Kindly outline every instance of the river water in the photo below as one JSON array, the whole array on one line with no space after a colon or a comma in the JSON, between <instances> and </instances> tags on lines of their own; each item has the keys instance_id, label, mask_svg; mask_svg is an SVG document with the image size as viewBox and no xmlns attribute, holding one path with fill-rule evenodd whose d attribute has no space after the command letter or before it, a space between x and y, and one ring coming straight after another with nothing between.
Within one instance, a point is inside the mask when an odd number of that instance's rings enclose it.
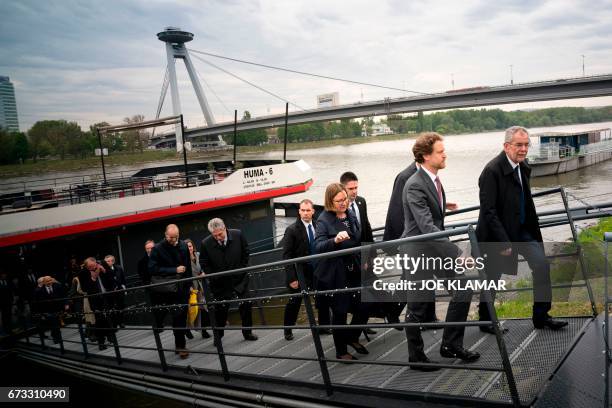
<instances>
[{"instance_id":1,"label":"river water","mask_svg":"<svg viewBox=\"0 0 612 408\"><path fill-rule=\"evenodd\" d=\"M354 171L359 178L359 194L367 199L370 220L373 227L384 225L388 203L395 176L414 159L411 151L415 135L402 140L388 141L308 149L290 150L287 159L303 159L312 167L314 183L308 192L278 199L279 202L297 202L303 198L309 198L322 205L325 187L330 183L336 181L344 171ZM483 133L446 136L447 168L441 171L440 176L449 202L455 202L464 207L478 204L478 178L485 164L502 150L504 135L502 131ZM557 176L543 177L531 180L534 192L563 185L571 195L588 203L612 201L612 160ZM98 162L94 161L91 170L14 178L2 180L1 184L12 182L29 182L43 178L68 177L78 183L81 176L98 172ZM612 122L531 129L532 133L546 130L561 131L589 130L612 127ZM141 168L181 163L180 159L171 161L147 163L135 166L121 166L110 168L107 172L123 172L126 176ZM557 194L536 199L538 210L561 207L561 197ZM282 152L270 152L261 154L242 154L237 158L257 158L282 159ZM449 218L449 222L465 219L475 219L478 214L468 213ZM548 229L557 240L559 229ZM577 200L571 200L570 206L582 205ZM563 232L564 239L570 236Z\"/></svg>"},{"instance_id":2,"label":"river water","mask_svg":"<svg viewBox=\"0 0 612 408\"><path fill-rule=\"evenodd\" d=\"M308 197L318 204L322 204L326 185L337 180L344 171L354 171L359 179L359 194L367 199L369 218L373 227L384 225L389 200L395 176L413 161L412 146L414 142L414 136L403 140L378 142L350 145L341 145L323 148L298 150L288 152L288 159L304 159L313 169L314 184L307 193L281 198L277 201L295 202ZM447 155L447 165L439 174L449 202L457 202L461 208L478 204L478 178L485 164L502 150L504 131L446 136L444 142ZM563 185L571 195L588 203L612 201L612 160L561 175L542 177L532 179L532 191L538 191ZM587 130L612 127L612 122L591 124L573 125L542 129L531 129L532 133L546 130L563 131ZM538 210L558 208L563 205L559 193L535 199ZM470 220L477 218L477 213L473 212L449 218L450 222L466 219ZM554 240L560 238L558 227L543 231L545 237ZM280 153L268 153L265 158L277 158ZM570 206L578 206L583 204L570 198ZM569 236L569 231L561 232L564 240Z\"/></svg>"}]
</instances>

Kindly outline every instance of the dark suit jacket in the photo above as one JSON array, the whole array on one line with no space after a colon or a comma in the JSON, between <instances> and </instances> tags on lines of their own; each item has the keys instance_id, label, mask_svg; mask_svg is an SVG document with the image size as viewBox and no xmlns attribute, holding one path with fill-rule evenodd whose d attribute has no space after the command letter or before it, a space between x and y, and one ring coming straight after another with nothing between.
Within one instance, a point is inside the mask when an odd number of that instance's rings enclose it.
<instances>
[{"instance_id":1,"label":"dark suit jacket","mask_svg":"<svg viewBox=\"0 0 612 408\"><path fill-rule=\"evenodd\" d=\"M403 201L405 224L402 238L442 231L444 230L444 213L443 209L447 203L443 187L442 192L443 202L440 204L435 185L427 173L423 169L413 174L404 186L403 197ZM431 249L440 256L447 256L454 257L458 256L460 252L456 245L453 244L447 239L436 240L436 245Z\"/></svg>"},{"instance_id":2,"label":"dark suit jacket","mask_svg":"<svg viewBox=\"0 0 612 408\"><path fill-rule=\"evenodd\" d=\"M402 235L404 227L403 196L403 190L407 180L417 171L416 162L412 162L409 166L400 172L395 179L392 192L389 203L385 224L385 228L383 238L384 241L399 239Z\"/></svg>"},{"instance_id":3,"label":"dark suit jacket","mask_svg":"<svg viewBox=\"0 0 612 408\"><path fill-rule=\"evenodd\" d=\"M143 284L149 284L151 280L151 279L148 267L149 257L146 252L145 252L143 257L139 260L137 266L138 274Z\"/></svg>"},{"instance_id":4,"label":"dark suit jacket","mask_svg":"<svg viewBox=\"0 0 612 408\"><path fill-rule=\"evenodd\" d=\"M99 284L100 280L104 286L105 290L109 291L110 290L101 278L102 274L99 275L97 280L93 281L90 274L87 276L83 276L80 280L81 285L81 289L89 295L101 293L101 290ZM113 303L113 301L109 295L102 295L100 296L94 296L88 298L92 311L97 311L95 312L103 311L110 308Z\"/></svg>"},{"instance_id":5,"label":"dark suit jacket","mask_svg":"<svg viewBox=\"0 0 612 408\"><path fill-rule=\"evenodd\" d=\"M479 187L480 211L476 233L480 242L514 242L519 241L521 227L519 221L521 185L507 158L503 151L485 166L479 178ZM541 242L542 240L538 219L530 189L529 180L531 169L526 162L520 163L525 201L525 222L524 226L533 237Z\"/></svg>"},{"instance_id":6,"label":"dark suit jacket","mask_svg":"<svg viewBox=\"0 0 612 408\"><path fill-rule=\"evenodd\" d=\"M318 218L316 224L315 253L323 253L360 246L360 238L355 227L355 223L356 219L352 212L347 212L350 221L351 229L347 230L346 226L338 220L335 213L330 211L324 211ZM358 254L339 257L332 257L318 261L315 270L315 285L318 290L325 290L343 288L351 285L351 283L359 282L360 278L360 269L359 271L360 260ZM341 231L348 231L350 239L338 244L334 242L335 237ZM356 266L351 276L347 275L346 263L352 263Z\"/></svg>"},{"instance_id":7,"label":"dark suit jacket","mask_svg":"<svg viewBox=\"0 0 612 408\"><path fill-rule=\"evenodd\" d=\"M30 301L33 299L35 290L38 287L37 280L39 277L32 271L22 271L18 279L18 292L21 299L25 301ZM30 274L34 276L34 282L30 278Z\"/></svg>"},{"instance_id":8,"label":"dark suit jacket","mask_svg":"<svg viewBox=\"0 0 612 408\"><path fill-rule=\"evenodd\" d=\"M360 242L365 243L373 243L373 235L367 212L367 204L365 198L357 196L355 200L355 204L357 205L359 212L360 236Z\"/></svg>"},{"instance_id":9,"label":"dark suit jacket","mask_svg":"<svg viewBox=\"0 0 612 408\"><path fill-rule=\"evenodd\" d=\"M298 216L297 221L286 228L283 240L283 259L291 259L311 255L307 231L302 221ZM312 288L312 280L313 268L310 263L301 263L297 266L302 272L308 286ZM285 266L286 276L286 284L289 288L289 283L298 280L295 264L290 264ZM314 221L313 228L315 228ZM315 235L316 237L316 228Z\"/></svg>"},{"instance_id":10,"label":"dark suit jacket","mask_svg":"<svg viewBox=\"0 0 612 408\"><path fill-rule=\"evenodd\" d=\"M149 258L149 272L150 276L170 277L175 277L179 279L187 278L192 276L191 262L188 247L183 241L179 241L178 246L172 246L164 239L155 245ZM180 299L186 298L188 289L191 284L181 284L177 294ZM185 272L177 275L176 268L181 265L186 267Z\"/></svg>"},{"instance_id":11,"label":"dark suit jacket","mask_svg":"<svg viewBox=\"0 0 612 408\"><path fill-rule=\"evenodd\" d=\"M497 256L500 251L510 246L510 242L519 242L521 226L519 221L520 207L521 184L511 166L504 151L503 151L488 163L483 170L479 179L479 188L480 210L476 233L479 242L483 243L482 251L488 254L489 262L504 273L515 274L518 260L516 250L509 256ZM519 163L522 179L525 202L525 222L523 226L536 241L542 242L542 238L539 223L530 189L529 179L531 170L526 162ZM501 243L496 245L486 243Z\"/></svg>"},{"instance_id":12,"label":"dark suit jacket","mask_svg":"<svg viewBox=\"0 0 612 408\"><path fill-rule=\"evenodd\" d=\"M240 230L234 229L227 229L227 246L223 247L210 235L202 241L199 260L204 273L209 274L247 267L248 266L249 256L248 242ZM233 297L235 292L238 295L243 295L248 288L249 278L248 273L242 273L215 279L210 279L211 289L216 299L229 299Z\"/></svg>"},{"instance_id":13,"label":"dark suit jacket","mask_svg":"<svg viewBox=\"0 0 612 408\"><path fill-rule=\"evenodd\" d=\"M32 306L35 312L40 313L55 313L63 311L66 301L58 301L50 302L47 300L61 299L66 297L63 285L58 282L52 284L53 293L51 295L47 291L46 286L38 287L37 288L34 295L34 302Z\"/></svg>"},{"instance_id":14,"label":"dark suit jacket","mask_svg":"<svg viewBox=\"0 0 612 408\"><path fill-rule=\"evenodd\" d=\"M125 286L126 284L125 270L124 269L121 265L115 263L113 273L114 271L114 276L116 283L117 287Z\"/></svg>"}]
</instances>

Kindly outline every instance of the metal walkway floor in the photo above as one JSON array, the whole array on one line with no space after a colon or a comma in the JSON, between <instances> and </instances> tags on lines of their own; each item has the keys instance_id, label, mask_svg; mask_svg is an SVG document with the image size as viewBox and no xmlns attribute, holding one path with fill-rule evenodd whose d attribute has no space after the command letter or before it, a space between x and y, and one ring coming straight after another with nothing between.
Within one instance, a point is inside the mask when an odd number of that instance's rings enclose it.
<instances>
[{"instance_id":1,"label":"metal walkway floor","mask_svg":"<svg viewBox=\"0 0 612 408\"><path fill-rule=\"evenodd\" d=\"M422 392L477 398L494 402L511 403L510 396L504 374L500 372L448 369L428 373L411 370L407 367L372 365L340 364L329 362L328 366L332 383L380 390ZM310 330L294 330L295 340L285 341L282 330L256 330L259 341L244 341L240 331L226 330L223 342L224 352L263 354L274 358L226 356L230 373L251 374L261 379L273 378L296 382L323 383L317 361L285 360L282 356L291 356L317 358ZM510 331L504 336L522 404L529 404L542 390L544 384L577 338L584 326L590 322L591 318L567 318L569 326L561 331L534 330L530 319L505 320L501 323ZM407 346L404 332L385 328L370 336L370 342L365 344L371 354L358 357L362 361L407 361ZM131 362L160 363L152 330L122 330L117 333L122 358ZM212 339L201 340L199 333L194 332L195 339L186 341L191 355L183 361L173 352L164 353L169 366L184 367L189 365L199 371L222 372ZM466 327L464 346L480 353L481 357L477 364L495 368L501 367L501 360L495 337L481 332L475 327ZM442 358L439 353L442 329L422 332L427 354L432 360L462 366L462 361ZM61 330L66 352L83 353L77 326L67 326ZM101 352L94 343L88 346L90 354L115 359L115 352L112 346ZM336 358L331 335L321 337L326 357ZM163 348L174 349L172 330L166 329L161 335ZM35 345L39 338L30 338L31 346ZM144 347L152 350L141 350L124 347ZM51 344L47 346L58 349L59 345ZM208 352L216 354L198 354L198 352Z\"/></svg>"}]
</instances>

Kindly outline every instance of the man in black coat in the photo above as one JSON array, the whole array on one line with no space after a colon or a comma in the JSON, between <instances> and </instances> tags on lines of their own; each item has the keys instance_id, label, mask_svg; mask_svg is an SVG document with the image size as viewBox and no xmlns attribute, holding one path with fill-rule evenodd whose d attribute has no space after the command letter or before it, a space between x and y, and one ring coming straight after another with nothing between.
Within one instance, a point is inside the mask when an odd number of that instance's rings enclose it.
<instances>
[{"instance_id":1,"label":"man in black coat","mask_svg":"<svg viewBox=\"0 0 612 408\"><path fill-rule=\"evenodd\" d=\"M42 338L46 330L50 330L53 340L55 344L59 343L61 339L60 330L60 314L68 310L69 306L66 300L58 300L66 297L65 293L64 286L58 282L53 278L49 276L44 276L39 279L39 285L36 290L34 296L33 308L39 319L39 331Z\"/></svg>"},{"instance_id":2,"label":"man in black coat","mask_svg":"<svg viewBox=\"0 0 612 408\"><path fill-rule=\"evenodd\" d=\"M152 250L149 260L149 272L153 283L170 280L186 278L192 276L191 262L188 248L184 242L179 240L179 228L173 224L169 224L165 231L165 239L156 244ZM182 360L190 356L186 348L186 342L187 306L190 284L180 283L171 283L150 288L151 299L153 306L184 305L182 306L172 306L172 324L176 350ZM163 307L154 309L155 324L158 330L162 328L164 319L169 310Z\"/></svg>"},{"instance_id":3,"label":"man in black coat","mask_svg":"<svg viewBox=\"0 0 612 408\"><path fill-rule=\"evenodd\" d=\"M114 283L107 279L102 279L102 274L109 272L102 272L104 268L98 263L95 258L89 257L84 261L85 271L79 277L81 288L88 295L98 295L87 298L91 309L94 314L95 320L94 328L95 328L94 334L98 344L99 350L105 350L107 347L105 343L105 338L110 342L115 342L114 330L111 327L111 317L107 312L114 307L115 301L112 297L114 295L101 295L105 293L113 290Z\"/></svg>"},{"instance_id":4,"label":"man in black coat","mask_svg":"<svg viewBox=\"0 0 612 408\"><path fill-rule=\"evenodd\" d=\"M314 214L314 206L312 201L308 199L303 199L299 205L299 218L285 230L283 241L283 259L291 259L311 255L314 253L315 231L312 218ZM308 289L313 288L313 273L314 269L313 264L309 263L301 263L297 265L297 271L295 264L290 264L285 266L286 276L286 284L290 293L300 293L298 277L298 270L302 272L304 278ZM289 299L285 308L284 319L284 326L290 326L295 325L302 301L302 296ZM319 314L319 324L329 324L329 307L320 309ZM284 335L286 340L293 340L292 329L284 329ZM327 318L323 317L323 323L321 323L321 314L327 312Z\"/></svg>"},{"instance_id":5,"label":"man in black coat","mask_svg":"<svg viewBox=\"0 0 612 408\"><path fill-rule=\"evenodd\" d=\"M367 204L365 198L358 195L358 190L359 184L358 179L355 173L349 171L342 174L340 178L340 183L344 185L348 195L349 203L349 209L356 217L358 221L358 227L360 231L360 242L363 244L373 243L373 235L367 212Z\"/></svg>"},{"instance_id":6,"label":"man in black coat","mask_svg":"<svg viewBox=\"0 0 612 408\"><path fill-rule=\"evenodd\" d=\"M19 316L21 323L24 328L28 328L32 325L31 319L32 307L31 303L34 298L35 291L38 286L38 277L30 265L24 265L24 267L20 272L18 279L18 285L17 292L19 296L19 299L17 304Z\"/></svg>"},{"instance_id":7,"label":"man in black coat","mask_svg":"<svg viewBox=\"0 0 612 408\"><path fill-rule=\"evenodd\" d=\"M443 187L438 175L440 169L444 169L446 157L442 138L438 133L423 133L415 143L413 149L414 154L421 167L406 183L403 194L404 215L405 223L402 238L443 231L446 199ZM449 326L444 329L440 351L442 357L457 358L469 362L475 361L481 356L476 352L469 351L463 347L464 327L455 327ZM407 252L413 257L418 257L424 254L435 259L457 258L461 253L458 247L447 239L429 242L406 244ZM426 321L430 308L435 307L433 291L422 289L408 301L406 323L420 323ZM468 315L472 290L456 291L448 307L446 322L465 322ZM407 327L406 331L410 362L431 363L425 353L424 346L419 327ZM434 273L439 279L453 273L452 271L427 268L421 268L410 272L415 280L431 280ZM432 371L438 367L425 367L411 366L411 370Z\"/></svg>"},{"instance_id":8,"label":"man in black coat","mask_svg":"<svg viewBox=\"0 0 612 408\"><path fill-rule=\"evenodd\" d=\"M248 243L240 230L234 229L227 229L222 219L213 217L208 224L208 229L211 234L202 241L200 252L200 264L205 274L210 275L220 272L248 267L249 255ZM228 276L224 276L217 279L213 278L209 280L214 300L225 300L243 298L248 294L249 277L247 273L241 273ZM239 309L243 327L252 327L252 307L251 302L240 302ZM226 303L219 305L214 305L216 325L223 328L226 324L230 304ZM244 339L251 341L257 340L257 336L253 334L251 329L242 330ZM218 330L219 336L223 337L223 330Z\"/></svg>"},{"instance_id":9,"label":"man in black coat","mask_svg":"<svg viewBox=\"0 0 612 408\"><path fill-rule=\"evenodd\" d=\"M483 243L483 250L488 256L486 268L488 279L499 279L502 272L516 273L519 253L525 258L533 272L534 303L532 321L536 328L547 328L556 330L566 326L567 322L552 319L548 313L551 307L552 293L550 277L550 266L545 256L538 219L529 184L531 170L526 161L530 141L528 132L524 127L514 126L506 130L503 151L486 165L479 178L479 188L480 210L476 234L479 241ZM490 314L482 296L479 310L480 320L490 320ZM493 328L481 326L482 331L493 333Z\"/></svg>"},{"instance_id":10,"label":"man in black coat","mask_svg":"<svg viewBox=\"0 0 612 408\"><path fill-rule=\"evenodd\" d=\"M107 272L108 273L112 274L115 290L126 289L126 281L125 272L122 266L116 263L116 258L112 255L107 255L104 259L104 266ZM125 300L126 292L121 292L113 296L114 304L113 306L116 311L113 320L113 324L116 328L118 326L124 329L123 318L123 311L125 308Z\"/></svg>"},{"instance_id":11,"label":"man in black coat","mask_svg":"<svg viewBox=\"0 0 612 408\"><path fill-rule=\"evenodd\" d=\"M15 289L12 281L6 271L0 269L0 313L2 322L2 326L0 332L4 332L6 335L10 335L13 329L12 320L12 308Z\"/></svg>"},{"instance_id":12,"label":"man in black coat","mask_svg":"<svg viewBox=\"0 0 612 408\"><path fill-rule=\"evenodd\" d=\"M404 227L404 219L402 199L403 188L404 188L406 182L418 169L416 161L413 161L410 165L400 172L395 178L391 196L389 202L384 231L383 240L388 241L398 239L401 237Z\"/></svg>"},{"instance_id":13,"label":"man in black coat","mask_svg":"<svg viewBox=\"0 0 612 408\"><path fill-rule=\"evenodd\" d=\"M144 246L145 252L142 258L138 262L137 267L137 271L143 285L150 284L151 280L148 267L149 260L152 250L156 243L152 240L147 240Z\"/></svg>"}]
</instances>

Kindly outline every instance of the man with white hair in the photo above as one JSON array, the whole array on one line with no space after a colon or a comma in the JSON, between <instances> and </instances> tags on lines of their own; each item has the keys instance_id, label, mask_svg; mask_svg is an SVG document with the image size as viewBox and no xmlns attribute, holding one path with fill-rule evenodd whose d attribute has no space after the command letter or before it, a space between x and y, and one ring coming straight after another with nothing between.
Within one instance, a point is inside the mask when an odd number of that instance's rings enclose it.
<instances>
[{"instance_id":1,"label":"man with white hair","mask_svg":"<svg viewBox=\"0 0 612 408\"><path fill-rule=\"evenodd\" d=\"M480 210L476 234L487 257L487 279L498 280L502 272L516 274L519 253L524 257L533 273L533 283L534 299L532 320L535 328L557 330L566 326L567 322L554 319L548 314L551 308L552 293L550 275L550 266L546 258L538 218L532 196L529 181L531 170L526 161L527 154L530 144L529 133L524 127L512 126L506 130L503 150L484 167L479 179L479 188ZM482 321L490 320L489 310L481 294L481 302L479 306L479 316ZM494 334L494 328L489 326L480 326L481 331Z\"/></svg>"},{"instance_id":2,"label":"man with white hair","mask_svg":"<svg viewBox=\"0 0 612 408\"><path fill-rule=\"evenodd\" d=\"M213 217L208 224L208 229L211 234L202 241L200 253L200 264L205 274L210 275L224 271L243 268L248 265L249 255L248 244L240 229L227 229L222 219ZM249 277L247 273L240 273L229 276L224 276L217 279L211 277L210 284L214 300L226 300L246 297L248 291ZM252 307L251 302L240 302L239 310L243 327L252 327ZM230 304L215 305L215 318L217 326L223 327L226 323ZM257 336L253 334L251 329L243 329L243 336L245 340L253 341L257 340ZM219 336L223 337L223 330L218 330Z\"/></svg>"}]
</instances>

